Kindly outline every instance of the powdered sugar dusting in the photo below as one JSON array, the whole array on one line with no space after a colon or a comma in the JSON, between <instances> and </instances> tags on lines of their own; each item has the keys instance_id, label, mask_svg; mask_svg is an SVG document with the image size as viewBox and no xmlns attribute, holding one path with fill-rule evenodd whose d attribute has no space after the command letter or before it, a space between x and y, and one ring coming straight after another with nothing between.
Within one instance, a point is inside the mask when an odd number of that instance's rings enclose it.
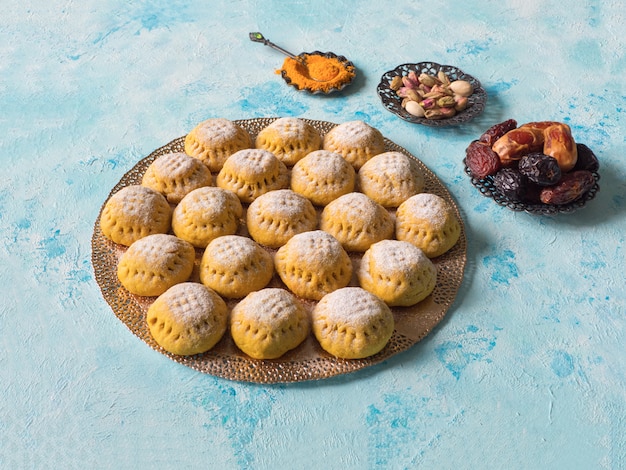
<instances>
[{"instance_id":1,"label":"powdered sugar dusting","mask_svg":"<svg viewBox=\"0 0 626 470\"><path fill-rule=\"evenodd\" d=\"M197 125L193 132L197 134L199 140L214 143L223 143L237 138L250 139L246 131L231 121L224 118L211 118Z\"/></svg>"},{"instance_id":2,"label":"powdered sugar dusting","mask_svg":"<svg viewBox=\"0 0 626 470\"><path fill-rule=\"evenodd\" d=\"M284 142L303 139L306 141L310 139L314 141L317 134L317 139L319 142L319 135L315 129L303 120L292 117L283 117L278 119L269 125L259 133L259 136L269 134L281 139Z\"/></svg>"},{"instance_id":3,"label":"powdered sugar dusting","mask_svg":"<svg viewBox=\"0 0 626 470\"><path fill-rule=\"evenodd\" d=\"M226 161L224 167L224 172L228 171L233 173L244 179L248 179L252 182L257 181L265 177L279 175L282 164L275 155L268 151L263 149L243 149L230 156Z\"/></svg>"},{"instance_id":4,"label":"powdered sugar dusting","mask_svg":"<svg viewBox=\"0 0 626 470\"><path fill-rule=\"evenodd\" d=\"M324 315L331 322L343 325L366 326L375 319L392 315L391 310L384 302L374 295L359 287L346 287L337 290L323 297L315 308L314 315Z\"/></svg>"},{"instance_id":5,"label":"powdered sugar dusting","mask_svg":"<svg viewBox=\"0 0 626 470\"><path fill-rule=\"evenodd\" d=\"M395 179L411 179L418 175L417 166L415 162L409 157L400 152L387 152L374 156L367 162L363 166L360 170L361 174L370 172L373 178L377 173L379 177L387 177Z\"/></svg>"},{"instance_id":6,"label":"powdered sugar dusting","mask_svg":"<svg viewBox=\"0 0 626 470\"><path fill-rule=\"evenodd\" d=\"M398 217L406 218L410 220L427 220L433 227L440 228L445 225L447 220L451 215L450 208L444 199L437 195L429 193L421 193L413 196L405 201L398 209Z\"/></svg>"},{"instance_id":7,"label":"powdered sugar dusting","mask_svg":"<svg viewBox=\"0 0 626 470\"><path fill-rule=\"evenodd\" d=\"M332 202L324 209L322 218L330 218L344 219L354 222L359 222L365 227L388 215L387 211L366 195L358 192L353 192L342 196Z\"/></svg>"},{"instance_id":8,"label":"powdered sugar dusting","mask_svg":"<svg viewBox=\"0 0 626 470\"><path fill-rule=\"evenodd\" d=\"M332 265L348 256L337 239L330 234L320 230L316 230L301 233L292 237L286 245L281 248L282 251L287 251L302 259L304 263L308 265L311 271L319 269L327 270L329 265Z\"/></svg>"},{"instance_id":9,"label":"powdered sugar dusting","mask_svg":"<svg viewBox=\"0 0 626 470\"><path fill-rule=\"evenodd\" d=\"M202 220L208 220L207 215L214 214L220 214L227 210L232 210L233 214L238 217L241 216L242 210L240 201L232 191L226 189L214 187L203 187L190 192L181 202L178 207L182 207L184 211L197 215Z\"/></svg>"},{"instance_id":10,"label":"powdered sugar dusting","mask_svg":"<svg viewBox=\"0 0 626 470\"><path fill-rule=\"evenodd\" d=\"M210 291L203 284L192 282L184 282L171 287L160 297L159 302L165 302L168 306L174 320L180 321L186 325L193 326L194 323L208 317L217 308L216 303L223 303L222 299ZM219 306L225 310L225 306Z\"/></svg>"},{"instance_id":11,"label":"powdered sugar dusting","mask_svg":"<svg viewBox=\"0 0 626 470\"><path fill-rule=\"evenodd\" d=\"M366 144L378 144L384 147L383 136L377 129L370 126L366 123L362 121L350 121L338 125L329 131L324 142L328 140L347 147L352 146L356 146L360 147Z\"/></svg>"},{"instance_id":12,"label":"powdered sugar dusting","mask_svg":"<svg viewBox=\"0 0 626 470\"><path fill-rule=\"evenodd\" d=\"M155 170L156 175L173 179L177 177L191 174L196 171L196 169L203 165L201 161L186 154L181 152L174 152L162 156L156 159L152 164Z\"/></svg>"},{"instance_id":13,"label":"powdered sugar dusting","mask_svg":"<svg viewBox=\"0 0 626 470\"><path fill-rule=\"evenodd\" d=\"M266 215L271 218L276 218L289 222L290 219L300 219L304 213L313 213L314 209L308 199L288 189L270 191L260 196L251 204L250 210Z\"/></svg>"},{"instance_id":14,"label":"powdered sugar dusting","mask_svg":"<svg viewBox=\"0 0 626 470\"><path fill-rule=\"evenodd\" d=\"M296 164L296 167L300 168L305 171L313 178L319 179L327 183L340 179L343 174L350 171L354 172L353 167L339 154L335 152L327 150L318 150L311 152Z\"/></svg>"},{"instance_id":15,"label":"powdered sugar dusting","mask_svg":"<svg viewBox=\"0 0 626 470\"><path fill-rule=\"evenodd\" d=\"M220 266L234 269L238 267L250 264L253 260L257 259L266 254L254 241L246 237L235 235L227 235L214 239L207 247L206 252L210 253L212 261Z\"/></svg>"},{"instance_id":16,"label":"powdered sugar dusting","mask_svg":"<svg viewBox=\"0 0 626 470\"><path fill-rule=\"evenodd\" d=\"M281 288L267 288L251 293L235 307L238 315L245 318L249 321L261 323L268 326L272 330L279 328L290 320L293 315L302 316L306 315L304 308L292 294L286 290Z\"/></svg>"},{"instance_id":17,"label":"powdered sugar dusting","mask_svg":"<svg viewBox=\"0 0 626 470\"><path fill-rule=\"evenodd\" d=\"M409 242L396 240L384 240L372 245L369 251L369 255L376 266L381 267L389 266L394 270L398 270L405 273L411 272L415 266L426 262L430 263L430 261L423 252L423 251Z\"/></svg>"}]
</instances>

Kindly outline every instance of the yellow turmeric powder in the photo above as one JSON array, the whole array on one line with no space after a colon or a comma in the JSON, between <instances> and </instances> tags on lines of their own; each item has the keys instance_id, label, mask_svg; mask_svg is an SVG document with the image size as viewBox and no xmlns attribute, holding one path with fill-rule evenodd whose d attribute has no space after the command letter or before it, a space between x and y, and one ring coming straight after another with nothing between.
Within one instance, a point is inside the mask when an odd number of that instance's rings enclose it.
<instances>
[{"instance_id":1,"label":"yellow turmeric powder","mask_svg":"<svg viewBox=\"0 0 626 470\"><path fill-rule=\"evenodd\" d=\"M320 91L327 93L332 89L337 89L351 81L355 75L353 64L341 62L337 57L327 57L323 55L315 54L302 54L301 56L304 60L305 65L290 57L285 58L282 69L276 71L276 73L282 74L287 81L299 89L305 89L313 92Z\"/></svg>"}]
</instances>

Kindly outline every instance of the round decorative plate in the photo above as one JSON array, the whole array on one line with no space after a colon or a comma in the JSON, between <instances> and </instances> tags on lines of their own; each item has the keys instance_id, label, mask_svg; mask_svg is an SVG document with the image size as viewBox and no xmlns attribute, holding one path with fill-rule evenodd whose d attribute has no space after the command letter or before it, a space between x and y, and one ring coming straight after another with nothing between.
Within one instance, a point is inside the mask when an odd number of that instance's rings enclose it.
<instances>
[{"instance_id":1,"label":"round decorative plate","mask_svg":"<svg viewBox=\"0 0 626 470\"><path fill-rule=\"evenodd\" d=\"M497 204L514 211L523 212L538 215L553 215L561 213L565 214L573 212L585 206L587 202L593 199L599 190L599 186L598 182L600 178L599 172L593 171L595 182L591 189L578 199L568 204L560 205L537 203L530 203L511 200L501 193L495 186L493 176L488 176L482 179L477 178L472 175L466 163L466 159L463 159L465 173L469 176L472 184L485 196L493 199Z\"/></svg>"},{"instance_id":2,"label":"round decorative plate","mask_svg":"<svg viewBox=\"0 0 626 470\"><path fill-rule=\"evenodd\" d=\"M385 108L397 116L409 122L434 127L441 127L457 125L469 121L483 112L486 103L487 95L480 82L472 76L453 66L440 64L433 62L420 62L403 64L390 71L384 73L377 87L377 92ZM450 118L436 120L413 116L402 107L402 98L398 96L396 92L390 88L390 81L397 76L406 76L413 71L418 75L422 73L436 76L439 71L444 71L451 81L458 80L465 80L473 85L473 93L468 98L468 107Z\"/></svg>"},{"instance_id":3,"label":"round decorative plate","mask_svg":"<svg viewBox=\"0 0 626 470\"><path fill-rule=\"evenodd\" d=\"M123 288L117 277L117 266L119 258L126 248L110 241L101 233L99 221L105 201L95 222L92 240L92 261L96 280L104 298L118 319L134 334L149 346L172 360L201 372L232 380L259 383L283 383L322 379L359 370L379 363L390 357L410 348L430 333L443 318L454 301L461 284L466 261L466 236L459 209L444 185L424 164L401 147L385 138L385 151L399 151L415 159L425 178L425 191L441 196L453 207L461 224L461 235L456 245L445 254L432 260L438 269L436 286L432 294L414 307L394 307L395 331L385 348L374 356L357 360L347 360L335 358L324 351L312 334L297 348L274 360L259 360L251 359L237 348L228 331L215 347L205 353L192 356L177 356L164 351L151 337L145 320L147 309L156 298L133 295ZM172 152L182 152L184 148L184 135L153 151L135 165L110 191L109 197L128 185L139 184L147 168L157 157ZM278 118L258 118L233 121L248 130L254 140L257 133ZM328 122L303 119L324 135L337 124ZM279 277L275 276L269 286L281 287ZM350 254L354 264L360 259L357 254ZM191 281L199 282L195 269ZM202 253L199 249L196 255L199 262ZM303 301L311 306L312 301ZM357 285L353 279L351 285Z\"/></svg>"},{"instance_id":4,"label":"round decorative plate","mask_svg":"<svg viewBox=\"0 0 626 470\"><path fill-rule=\"evenodd\" d=\"M313 52L306 52L298 55L298 57L315 55L327 58L335 59L347 70L353 73L349 80L342 83L338 86L327 89L329 90L318 89L311 87L301 87L294 83L291 78L285 70L281 70L281 75L286 83L300 91L305 91L314 94L328 94L340 91L352 83L352 82L356 76L355 65L345 57L340 55L337 55L331 52L325 52L315 51Z\"/></svg>"}]
</instances>

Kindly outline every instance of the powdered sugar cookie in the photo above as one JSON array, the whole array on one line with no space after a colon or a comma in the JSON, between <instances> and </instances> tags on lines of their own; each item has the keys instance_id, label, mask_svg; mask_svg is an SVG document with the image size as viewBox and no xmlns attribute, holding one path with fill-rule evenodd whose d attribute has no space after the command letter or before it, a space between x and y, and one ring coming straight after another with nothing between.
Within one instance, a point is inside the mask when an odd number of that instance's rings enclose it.
<instances>
[{"instance_id":1,"label":"powdered sugar cookie","mask_svg":"<svg viewBox=\"0 0 626 470\"><path fill-rule=\"evenodd\" d=\"M326 294L349 284L352 274L352 263L348 255L337 240L332 235L319 230L302 233L294 236L284 245L277 252L274 260L277 273L288 288L297 296L308 299L319 300Z\"/></svg>"},{"instance_id":2,"label":"powdered sugar cookie","mask_svg":"<svg viewBox=\"0 0 626 470\"><path fill-rule=\"evenodd\" d=\"M237 235L227 235L215 239L208 244L201 259L200 268L200 279L203 284L212 289L222 296L228 298L242 298L251 292L264 288L270 281L274 273L273 261L271 255L250 238Z\"/></svg>"},{"instance_id":3,"label":"powdered sugar cookie","mask_svg":"<svg viewBox=\"0 0 626 470\"><path fill-rule=\"evenodd\" d=\"M293 295L284 289L276 288L267 288L249 294L233 308L230 317L230 331L235 344L245 353L254 359L275 359L300 345L310 333L310 319L308 311Z\"/></svg>"},{"instance_id":4,"label":"powdered sugar cookie","mask_svg":"<svg viewBox=\"0 0 626 470\"><path fill-rule=\"evenodd\" d=\"M359 287L346 287L328 294L322 298L312 311L312 329L316 338L324 350L337 357L347 359L356 359L369 357L379 352L386 346L394 331L394 317L389 307L381 299Z\"/></svg>"},{"instance_id":5,"label":"powdered sugar cookie","mask_svg":"<svg viewBox=\"0 0 626 470\"><path fill-rule=\"evenodd\" d=\"M192 355L206 352L215 346L223 336L227 329L228 313L227 305L218 294L199 283L185 282L171 287L157 298L153 304L149 307L146 318L150 334L161 347L172 354L181 355Z\"/></svg>"},{"instance_id":6,"label":"powdered sugar cookie","mask_svg":"<svg viewBox=\"0 0 626 470\"><path fill-rule=\"evenodd\" d=\"M380 131L364 122L358 120L356 121L350 121L340 124L333 128L324 136L323 143L323 149L338 153L342 155L357 171L367 161L374 156L384 152L385 146L384 138Z\"/></svg>"},{"instance_id":7,"label":"powdered sugar cookie","mask_svg":"<svg viewBox=\"0 0 626 470\"><path fill-rule=\"evenodd\" d=\"M327 205L322 212L320 219L320 228L334 236L341 243L345 250L350 251L364 252L375 242L393 237L394 223L388 211L363 193L353 192L340 197Z\"/></svg>"},{"instance_id":8,"label":"powdered sugar cookie","mask_svg":"<svg viewBox=\"0 0 626 470\"><path fill-rule=\"evenodd\" d=\"M122 285L131 293L142 296L158 296L174 285L188 280L192 273L195 259L195 250L191 244L172 235L164 234L153 234L140 239L133 243L120 257L117 270L118 277Z\"/></svg>"},{"instance_id":9,"label":"powdered sugar cookie","mask_svg":"<svg viewBox=\"0 0 626 470\"><path fill-rule=\"evenodd\" d=\"M389 306L412 306L423 300L432 293L436 285L437 269L430 259L420 249L408 242L393 240L383 240L372 245L363 255L357 274L360 286L380 298Z\"/></svg>"},{"instance_id":10,"label":"powdered sugar cookie","mask_svg":"<svg viewBox=\"0 0 626 470\"><path fill-rule=\"evenodd\" d=\"M199 159L191 157L181 152L173 152L159 157L152 162L147 169L142 179L142 185L148 187L157 191L164 195L170 203L176 204L180 202L184 196L193 190L202 187L212 185L212 176L210 170Z\"/></svg>"},{"instance_id":11,"label":"powdered sugar cookie","mask_svg":"<svg viewBox=\"0 0 626 470\"><path fill-rule=\"evenodd\" d=\"M247 228L250 235L254 240L262 245L273 248L277 248L285 244L290 238L299 233L316 229L318 224L316 211L311 202L306 198L288 189L267 192L258 197L250 205L247 211Z\"/></svg>"},{"instance_id":12,"label":"powdered sugar cookie","mask_svg":"<svg viewBox=\"0 0 626 470\"><path fill-rule=\"evenodd\" d=\"M322 140L321 136L315 128L304 120L293 117L283 117L276 120L260 131L256 138L256 147L270 151L287 166L292 166L309 153L321 148Z\"/></svg>"},{"instance_id":13,"label":"powdered sugar cookie","mask_svg":"<svg viewBox=\"0 0 626 470\"><path fill-rule=\"evenodd\" d=\"M172 209L163 195L152 189L139 185L131 185L123 188L109 198L102 211L100 219L100 226L104 236L116 243L127 246L148 235L168 232L170 228Z\"/></svg>"},{"instance_id":14,"label":"powdered sugar cookie","mask_svg":"<svg viewBox=\"0 0 626 470\"><path fill-rule=\"evenodd\" d=\"M397 207L408 198L423 191L425 182L422 174L415 160L400 152L390 151L374 156L361 167L357 175L358 189L382 206L392 208Z\"/></svg>"},{"instance_id":15,"label":"powdered sugar cookie","mask_svg":"<svg viewBox=\"0 0 626 470\"><path fill-rule=\"evenodd\" d=\"M355 190L356 173L353 166L339 154L325 150L317 150L308 154L293 166L291 174L291 189L296 192L306 197L315 205L323 206L343 195Z\"/></svg>"},{"instance_id":16,"label":"powdered sugar cookie","mask_svg":"<svg viewBox=\"0 0 626 470\"><path fill-rule=\"evenodd\" d=\"M199 159L213 172L218 172L222 167L227 158L234 153L240 150L252 147L252 141L248 132L240 126L235 123L224 118L211 118L200 123L189 132L185 138L184 145L184 150L186 154Z\"/></svg>"},{"instance_id":17,"label":"powdered sugar cookie","mask_svg":"<svg viewBox=\"0 0 626 470\"><path fill-rule=\"evenodd\" d=\"M242 202L250 203L262 194L273 190L289 188L289 175L287 167L275 156L271 152L261 149L247 149L236 152L227 159L221 171L218 173L216 183L219 187L233 191L239 197Z\"/></svg>"},{"instance_id":18,"label":"powdered sugar cookie","mask_svg":"<svg viewBox=\"0 0 626 470\"><path fill-rule=\"evenodd\" d=\"M243 210L240 200L232 191L220 188L207 186L193 191L186 195L174 209L172 219L172 228L175 234L180 238L199 248L205 248L209 242L220 236L235 234L238 229Z\"/></svg>"},{"instance_id":19,"label":"powdered sugar cookie","mask_svg":"<svg viewBox=\"0 0 626 470\"><path fill-rule=\"evenodd\" d=\"M396 215L396 238L411 243L422 250L430 259L442 255L453 247L459 239L461 232L460 222L452 208L443 198L437 195L428 193L421 193L411 197L399 206Z\"/></svg>"}]
</instances>

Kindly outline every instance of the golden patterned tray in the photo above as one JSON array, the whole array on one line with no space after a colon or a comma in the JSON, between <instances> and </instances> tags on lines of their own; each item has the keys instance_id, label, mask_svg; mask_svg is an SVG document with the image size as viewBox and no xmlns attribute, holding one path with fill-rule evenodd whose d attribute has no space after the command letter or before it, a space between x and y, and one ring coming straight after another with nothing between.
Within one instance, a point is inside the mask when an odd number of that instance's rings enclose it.
<instances>
[{"instance_id":1,"label":"golden patterned tray","mask_svg":"<svg viewBox=\"0 0 626 470\"><path fill-rule=\"evenodd\" d=\"M466 260L466 235L459 210L447 189L433 173L420 161L403 148L385 138L385 151L400 151L416 160L425 177L425 191L441 196L453 206L461 223L462 230L459 241L449 252L433 260L438 270L436 288L430 296L413 307L393 307L396 329L388 344L380 353L366 359L354 360L338 359L323 351L312 334L296 349L275 360L255 360L242 353L235 345L228 332L213 349L205 353L192 356L178 356L166 352L152 339L144 319L148 308L155 298L151 297L141 297L131 294L121 286L116 273L118 259L125 248L106 239L100 230L99 221L104 202L94 226L92 241L92 261L96 279L104 298L115 314L135 335L152 348L173 360L198 371L231 380L260 383L283 383L322 379L359 370L377 364L390 357L408 349L425 337L444 317L455 298L462 281ZM142 176L152 161L163 154L183 151L184 135L156 150L140 161L120 179L111 191L108 197L128 185L141 183ZM254 139L259 131L278 118L257 118L233 121L246 129ZM324 135L337 124L328 122L304 119ZM280 281L276 275L270 286L281 286ZM360 255L350 254L354 264L359 262ZM191 279L199 282L196 268ZM197 250L197 265L202 254L201 250ZM231 309L235 304L231 301L228 305ZM350 285L357 285L354 278Z\"/></svg>"}]
</instances>

